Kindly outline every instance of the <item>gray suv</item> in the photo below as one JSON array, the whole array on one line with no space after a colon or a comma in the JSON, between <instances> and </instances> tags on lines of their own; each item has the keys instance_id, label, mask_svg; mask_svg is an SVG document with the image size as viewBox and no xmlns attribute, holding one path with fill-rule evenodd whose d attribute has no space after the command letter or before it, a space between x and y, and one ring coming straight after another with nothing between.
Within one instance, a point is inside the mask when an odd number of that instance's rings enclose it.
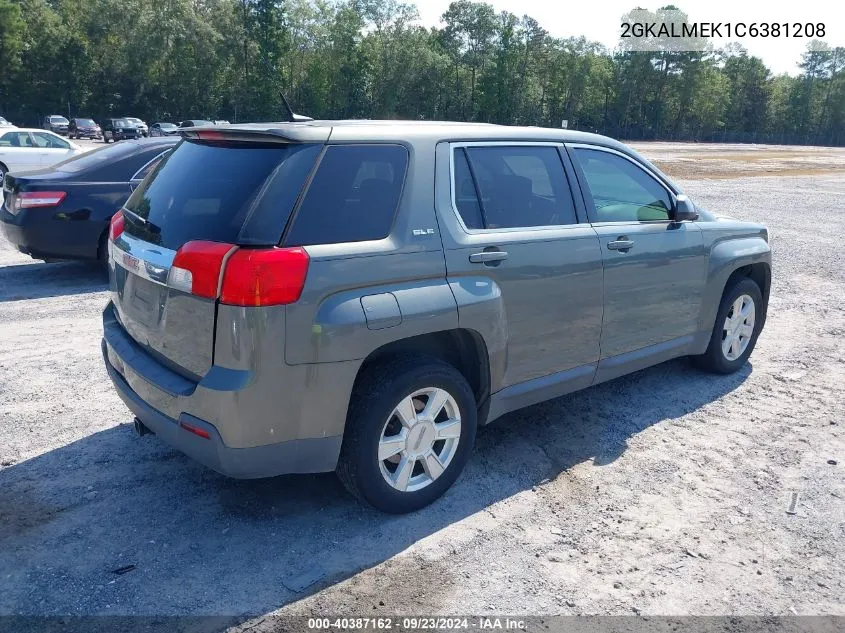
<instances>
[{"instance_id":1,"label":"gray suv","mask_svg":"<svg viewBox=\"0 0 845 633\"><path fill-rule=\"evenodd\" d=\"M625 145L601 136L562 130L470 124L360 121L311 121L182 130L183 139L137 188L110 226L110 302L104 312L102 349L108 371L140 434L152 433L211 468L238 479L336 470L346 487L359 498L386 512L416 511L440 496L456 479L469 458L477 428L515 410L681 356L691 356L703 368L720 373L734 372L747 361L765 321L770 282L770 250L765 227L712 215L694 206L664 174Z\"/></svg>"}]
</instances>

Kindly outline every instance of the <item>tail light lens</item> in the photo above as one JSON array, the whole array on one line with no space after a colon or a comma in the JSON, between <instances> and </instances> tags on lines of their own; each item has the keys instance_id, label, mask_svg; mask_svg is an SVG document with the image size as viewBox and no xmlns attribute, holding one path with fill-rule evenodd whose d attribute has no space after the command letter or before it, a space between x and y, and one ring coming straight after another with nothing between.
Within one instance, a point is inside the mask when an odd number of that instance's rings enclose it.
<instances>
[{"instance_id":1,"label":"tail light lens","mask_svg":"<svg viewBox=\"0 0 845 633\"><path fill-rule=\"evenodd\" d=\"M112 217L110 221L109 232L109 239L113 242L123 233L125 225L125 217L121 211L117 211Z\"/></svg>"},{"instance_id":2,"label":"tail light lens","mask_svg":"<svg viewBox=\"0 0 845 633\"><path fill-rule=\"evenodd\" d=\"M177 289L199 296L210 298L217 298L220 282L220 277L227 255L238 247L228 244L203 241L192 241L183 245L177 252L168 275L168 285Z\"/></svg>"},{"instance_id":3,"label":"tail light lens","mask_svg":"<svg viewBox=\"0 0 845 633\"><path fill-rule=\"evenodd\" d=\"M66 197L68 193L61 191L40 191L36 192L21 192L17 194L15 201L16 208L21 209L58 206Z\"/></svg>"},{"instance_id":4,"label":"tail light lens","mask_svg":"<svg viewBox=\"0 0 845 633\"><path fill-rule=\"evenodd\" d=\"M206 241L193 241L185 244L177 252L168 276L168 286L206 298L220 298L222 303L240 306L262 306L287 304L296 302L302 293L309 264L307 252L301 248L239 248L233 245Z\"/></svg>"},{"instance_id":5,"label":"tail light lens","mask_svg":"<svg viewBox=\"0 0 845 633\"><path fill-rule=\"evenodd\" d=\"M309 263L309 258L305 249L298 248L239 249L231 257L226 266L222 284L221 301L226 304L249 306L279 305L294 303L300 298L304 285Z\"/></svg>"}]
</instances>

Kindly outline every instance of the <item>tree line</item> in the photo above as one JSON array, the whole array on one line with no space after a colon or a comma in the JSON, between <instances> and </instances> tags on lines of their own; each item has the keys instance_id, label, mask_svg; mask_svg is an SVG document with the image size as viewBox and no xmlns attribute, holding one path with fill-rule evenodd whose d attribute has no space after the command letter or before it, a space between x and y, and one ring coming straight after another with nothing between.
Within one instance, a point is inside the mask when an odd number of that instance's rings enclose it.
<instances>
[{"instance_id":1,"label":"tree line","mask_svg":"<svg viewBox=\"0 0 845 633\"><path fill-rule=\"evenodd\" d=\"M798 76L774 75L762 61L737 44L698 52L613 50L583 37L555 38L532 17L497 11L485 2L458 0L450 4L437 28L419 26L415 5L393 0L0 0L0 114L20 125L34 125L46 114L101 117L127 115L152 121L203 118L237 121L280 120L280 91L285 93L296 111L317 118L392 118L460 120L559 127L565 119L570 128L596 131L621 138L845 145L845 49L811 41L801 58Z\"/></svg>"}]
</instances>

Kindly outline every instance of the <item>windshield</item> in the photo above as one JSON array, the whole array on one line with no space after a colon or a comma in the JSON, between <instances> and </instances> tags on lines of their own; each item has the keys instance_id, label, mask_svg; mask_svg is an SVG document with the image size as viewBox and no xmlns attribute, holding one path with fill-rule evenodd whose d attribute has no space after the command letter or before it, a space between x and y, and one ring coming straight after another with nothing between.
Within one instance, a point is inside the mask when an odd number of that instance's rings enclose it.
<instances>
[{"instance_id":1,"label":"windshield","mask_svg":"<svg viewBox=\"0 0 845 633\"><path fill-rule=\"evenodd\" d=\"M49 120L53 123L68 123L68 121L66 118L59 116L51 116Z\"/></svg>"},{"instance_id":2,"label":"windshield","mask_svg":"<svg viewBox=\"0 0 845 633\"><path fill-rule=\"evenodd\" d=\"M94 121L91 119L76 119L75 121L78 126L92 126L96 125Z\"/></svg>"},{"instance_id":3,"label":"windshield","mask_svg":"<svg viewBox=\"0 0 845 633\"><path fill-rule=\"evenodd\" d=\"M183 127L193 127L206 126L210 126L215 125L211 121L207 120L189 120L184 122L183 123Z\"/></svg>"},{"instance_id":4,"label":"windshield","mask_svg":"<svg viewBox=\"0 0 845 633\"><path fill-rule=\"evenodd\" d=\"M158 123L159 127L163 129L177 129L177 125L170 123Z\"/></svg>"},{"instance_id":5,"label":"windshield","mask_svg":"<svg viewBox=\"0 0 845 633\"><path fill-rule=\"evenodd\" d=\"M273 245L278 243L299 192L322 146L314 144L293 146L277 143L208 143L197 141L182 141L174 151L161 161L130 197L125 206L128 211L125 231L143 240L174 250L191 240L207 240L227 243Z\"/></svg>"},{"instance_id":6,"label":"windshield","mask_svg":"<svg viewBox=\"0 0 845 633\"><path fill-rule=\"evenodd\" d=\"M141 123L142 121L140 119L132 117L128 117L127 120L133 123Z\"/></svg>"},{"instance_id":7,"label":"windshield","mask_svg":"<svg viewBox=\"0 0 845 633\"><path fill-rule=\"evenodd\" d=\"M119 119L115 120L114 125L119 127L124 126L128 127L132 126L132 123L127 119Z\"/></svg>"}]
</instances>

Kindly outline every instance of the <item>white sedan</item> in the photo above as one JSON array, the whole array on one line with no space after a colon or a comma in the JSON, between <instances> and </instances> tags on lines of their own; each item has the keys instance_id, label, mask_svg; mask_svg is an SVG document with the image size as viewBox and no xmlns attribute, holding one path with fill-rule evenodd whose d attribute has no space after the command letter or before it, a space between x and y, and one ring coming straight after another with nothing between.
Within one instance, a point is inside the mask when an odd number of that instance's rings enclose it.
<instances>
[{"instance_id":1,"label":"white sedan","mask_svg":"<svg viewBox=\"0 0 845 633\"><path fill-rule=\"evenodd\" d=\"M17 128L0 128L0 184L8 171L32 170L50 166L83 151L81 147L51 132L37 129Z\"/></svg>"}]
</instances>

